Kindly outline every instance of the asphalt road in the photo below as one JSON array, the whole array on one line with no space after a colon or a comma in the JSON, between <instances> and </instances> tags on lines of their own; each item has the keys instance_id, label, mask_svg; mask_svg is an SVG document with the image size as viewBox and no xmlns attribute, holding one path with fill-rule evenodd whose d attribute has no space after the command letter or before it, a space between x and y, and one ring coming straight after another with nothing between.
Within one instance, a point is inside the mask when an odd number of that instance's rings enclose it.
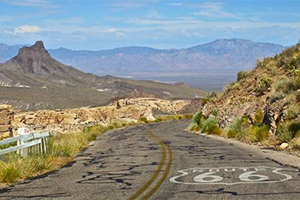
<instances>
[{"instance_id":1,"label":"asphalt road","mask_svg":"<svg viewBox=\"0 0 300 200\"><path fill-rule=\"evenodd\" d=\"M0 192L0 199L86 199L178 199L182 200L193 199L280 199L284 200L291 199L300 199L300 174L298 168L276 161L248 147L244 148L232 142L228 142L183 131L188 125L188 121L178 121L176 122L166 122L158 124L144 125L106 133L77 157L75 161L60 170L38 178L21 183Z\"/></svg>"}]
</instances>

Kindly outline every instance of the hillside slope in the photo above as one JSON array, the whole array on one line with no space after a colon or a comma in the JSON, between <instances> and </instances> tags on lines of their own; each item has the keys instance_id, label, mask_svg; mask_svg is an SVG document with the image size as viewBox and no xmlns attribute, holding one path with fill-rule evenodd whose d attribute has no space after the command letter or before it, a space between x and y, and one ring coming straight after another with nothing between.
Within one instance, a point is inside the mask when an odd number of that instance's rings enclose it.
<instances>
[{"instance_id":1,"label":"hillside slope","mask_svg":"<svg viewBox=\"0 0 300 200\"><path fill-rule=\"evenodd\" d=\"M5 63L0 65L0 103L5 103L10 104L17 108L25 110L44 109L70 108L75 107L103 105L113 98L118 97L141 97L146 96L150 97L173 98L190 98L201 97L206 94L200 90L186 86L178 86L155 82L147 81L138 81L108 76L102 77L82 72L72 67L63 64L52 58L45 48L43 43L40 41L31 47L24 47L20 49L18 55Z\"/></svg>"},{"instance_id":2,"label":"hillside slope","mask_svg":"<svg viewBox=\"0 0 300 200\"><path fill-rule=\"evenodd\" d=\"M299 69L300 65L300 43L271 58L267 58L258 62L255 68L249 72L242 72L238 73L238 78L237 82L230 84L220 97L205 99L206 104L202 110L205 116L212 114L216 115L217 120L222 127L226 127L232 129L236 128L240 133L243 124L248 124L261 126L265 125L269 126L271 135L275 137L279 137L279 141L288 141L294 137L300 132L300 73ZM234 133L232 136L235 137Z\"/></svg>"}]
</instances>

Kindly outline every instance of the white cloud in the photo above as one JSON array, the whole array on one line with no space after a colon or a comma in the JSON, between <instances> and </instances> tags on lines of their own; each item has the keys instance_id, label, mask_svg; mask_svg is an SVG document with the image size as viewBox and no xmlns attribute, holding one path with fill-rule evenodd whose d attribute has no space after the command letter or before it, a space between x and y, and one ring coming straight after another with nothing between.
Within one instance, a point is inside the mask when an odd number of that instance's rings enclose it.
<instances>
[{"instance_id":1,"label":"white cloud","mask_svg":"<svg viewBox=\"0 0 300 200\"><path fill-rule=\"evenodd\" d=\"M116 34L118 36L125 36L125 34L121 32L114 28L111 28L107 30L107 32Z\"/></svg>"},{"instance_id":2,"label":"white cloud","mask_svg":"<svg viewBox=\"0 0 300 200\"><path fill-rule=\"evenodd\" d=\"M211 18L231 18L240 19L240 17L232 13L224 11L223 4L219 3L204 3L200 5L199 6L201 10L198 12L193 13L198 16L208 17Z\"/></svg>"},{"instance_id":3,"label":"white cloud","mask_svg":"<svg viewBox=\"0 0 300 200\"><path fill-rule=\"evenodd\" d=\"M37 26L24 25L19 27L18 27L14 29L13 33L15 34L19 34L32 33L36 33L41 31L42 30L41 28Z\"/></svg>"}]
</instances>

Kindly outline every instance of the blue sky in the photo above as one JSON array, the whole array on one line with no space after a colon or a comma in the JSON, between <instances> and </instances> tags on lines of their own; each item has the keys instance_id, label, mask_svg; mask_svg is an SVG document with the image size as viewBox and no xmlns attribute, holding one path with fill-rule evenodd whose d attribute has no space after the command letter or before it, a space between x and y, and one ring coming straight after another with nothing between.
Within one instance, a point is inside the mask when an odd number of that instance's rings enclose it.
<instances>
[{"instance_id":1,"label":"blue sky","mask_svg":"<svg viewBox=\"0 0 300 200\"><path fill-rule=\"evenodd\" d=\"M270 42L285 45L292 45L298 42L300 38L300 0L226 0L212 1L190 0L0 0L0 43L13 44L31 44L38 40L43 40L48 48L64 47L74 49L96 50L127 46L147 46L157 48L183 48L212 41L221 38L241 38L264 42Z\"/></svg>"}]
</instances>

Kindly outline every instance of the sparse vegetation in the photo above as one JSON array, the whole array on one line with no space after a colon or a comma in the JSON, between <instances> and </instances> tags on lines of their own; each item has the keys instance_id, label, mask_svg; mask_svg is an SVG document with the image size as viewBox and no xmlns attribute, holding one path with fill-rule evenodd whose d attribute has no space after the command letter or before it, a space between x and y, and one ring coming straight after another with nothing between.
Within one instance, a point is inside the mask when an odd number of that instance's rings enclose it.
<instances>
[{"instance_id":1,"label":"sparse vegetation","mask_svg":"<svg viewBox=\"0 0 300 200\"><path fill-rule=\"evenodd\" d=\"M237 81L240 81L246 78L250 75L250 72L246 71L240 71L239 73L238 71L237 77Z\"/></svg>"},{"instance_id":2,"label":"sparse vegetation","mask_svg":"<svg viewBox=\"0 0 300 200\"><path fill-rule=\"evenodd\" d=\"M208 105L203 108L203 114L206 116L216 116L208 119L202 123L202 132L211 132L212 128L206 127L216 127L219 123L216 123L215 118L220 121L219 125L225 127L222 135L244 141L249 142L257 142L278 147L284 142L288 143L289 147L300 149L300 123L299 123L300 109L300 43L292 47L273 57L269 57L262 60L258 60L255 69L249 72L239 72L237 76L237 81L224 88L223 92L217 101L209 100L205 101ZM229 126L228 122L232 122ZM241 116L236 116L240 113Z\"/></svg>"},{"instance_id":3,"label":"sparse vegetation","mask_svg":"<svg viewBox=\"0 0 300 200\"><path fill-rule=\"evenodd\" d=\"M110 130L127 126L136 125L140 123L150 123L153 121L149 121L145 118L140 118L137 123L131 122L125 122L117 121L105 126L103 125L95 125L86 127L80 132L72 132L64 134L58 134L51 137L49 139L48 151L46 155L40 156L35 156L33 155L26 158L22 158L15 153L13 153L0 157L0 182L9 184L14 182L41 174L47 171L55 170L73 159L73 157L77 154L91 142L95 140L104 133ZM165 116L157 118L154 122L160 122L170 120L192 119L192 115L174 115L172 116ZM2 146L2 148L7 148L7 146Z\"/></svg>"},{"instance_id":4,"label":"sparse vegetation","mask_svg":"<svg viewBox=\"0 0 300 200\"><path fill-rule=\"evenodd\" d=\"M288 94L296 90L297 90L298 87L296 82L295 80L284 78L286 79L282 79L275 85L275 89L277 92L281 91L286 94Z\"/></svg>"},{"instance_id":5,"label":"sparse vegetation","mask_svg":"<svg viewBox=\"0 0 300 200\"><path fill-rule=\"evenodd\" d=\"M258 88L257 86L256 92L260 95L262 95L266 93L267 91L271 86L273 82L270 78L266 77L264 77L260 79L258 83L259 83Z\"/></svg>"},{"instance_id":6,"label":"sparse vegetation","mask_svg":"<svg viewBox=\"0 0 300 200\"><path fill-rule=\"evenodd\" d=\"M149 123L148 119L145 117L141 117L140 119L139 117L138 123L147 123L145 124Z\"/></svg>"},{"instance_id":7,"label":"sparse vegetation","mask_svg":"<svg viewBox=\"0 0 300 200\"><path fill-rule=\"evenodd\" d=\"M227 137L230 138L235 138L239 135L243 135L242 132L242 125L244 121L244 119L240 117L239 119L238 117L232 125L231 124L227 133Z\"/></svg>"},{"instance_id":8,"label":"sparse vegetation","mask_svg":"<svg viewBox=\"0 0 300 200\"><path fill-rule=\"evenodd\" d=\"M222 133L222 132L219 126L218 125L217 120L215 118L211 117L207 119L202 123L202 127L201 131L204 133L210 134L221 135Z\"/></svg>"},{"instance_id":9,"label":"sparse vegetation","mask_svg":"<svg viewBox=\"0 0 300 200\"><path fill-rule=\"evenodd\" d=\"M269 127L266 125L261 126L255 125L252 126L252 127L248 129L248 133L247 136L249 141L254 142L260 142L267 139L269 134Z\"/></svg>"},{"instance_id":10,"label":"sparse vegetation","mask_svg":"<svg viewBox=\"0 0 300 200\"><path fill-rule=\"evenodd\" d=\"M192 121L188 128L191 131L198 131L202 128L203 116L201 112L197 112L193 115L192 120Z\"/></svg>"}]
</instances>

